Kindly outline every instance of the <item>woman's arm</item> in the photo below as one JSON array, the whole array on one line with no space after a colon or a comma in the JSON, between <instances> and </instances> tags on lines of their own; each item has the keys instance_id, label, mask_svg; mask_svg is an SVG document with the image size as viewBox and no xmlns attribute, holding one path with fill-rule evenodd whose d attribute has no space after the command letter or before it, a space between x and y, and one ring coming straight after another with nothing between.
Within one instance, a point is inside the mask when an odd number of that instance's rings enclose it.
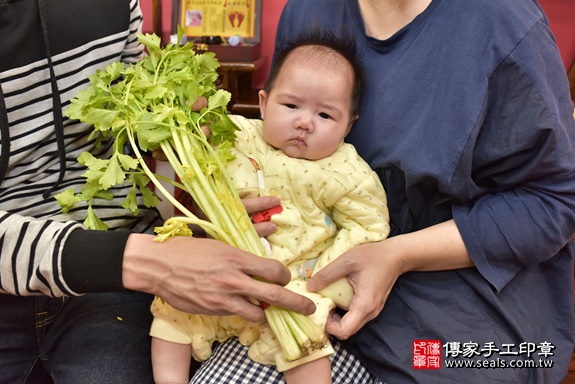
<instances>
[{"instance_id":1,"label":"woman's arm","mask_svg":"<svg viewBox=\"0 0 575 384\"><path fill-rule=\"evenodd\" d=\"M413 233L395 236L380 242L362 245L348 251L313 276L308 283L308 291L318 291L341 278L346 277L354 289L355 295L347 313L342 317L335 315L329 320L325 330L340 339L347 339L358 331L363 325L377 316L383 308L393 286L400 275L409 271L435 271L474 267L454 221L450 220Z\"/></svg>"}]
</instances>

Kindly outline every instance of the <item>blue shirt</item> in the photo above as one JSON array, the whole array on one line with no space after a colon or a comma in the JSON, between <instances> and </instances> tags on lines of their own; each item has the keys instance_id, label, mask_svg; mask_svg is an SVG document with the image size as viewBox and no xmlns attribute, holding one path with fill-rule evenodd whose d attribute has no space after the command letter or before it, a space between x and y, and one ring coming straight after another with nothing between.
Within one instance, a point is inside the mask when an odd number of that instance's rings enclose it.
<instances>
[{"instance_id":1,"label":"blue shirt","mask_svg":"<svg viewBox=\"0 0 575 384\"><path fill-rule=\"evenodd\" d=\"M454 218L476 268L451 271L407 273L398 279L381 314L345 344L356 355L380 378L391 383L512 382L525 383L560 382L567 370L573 350L574 327L573 266L575 219L575 125L565 70L546 18L537 2L524 0L434 0L424 12L389 39L380 41L366 35L357 0L289 0L281 17L277 35L277 45L316 25L338 32L345 30L354 34L369 81L358 119L347 139L378 174L387 191L391 222L391 236L411 232ZM554 369L463 369L417 370L413 368L412 340L439 340L443 343L477 343L479 349L492 342L503 352L513 345L516 353L521 343L553 344ZM532 356L496 354L490 359L542 359L539 348ZM455 360L486 360L483 355Z\"/></svg>"}]
</instances>

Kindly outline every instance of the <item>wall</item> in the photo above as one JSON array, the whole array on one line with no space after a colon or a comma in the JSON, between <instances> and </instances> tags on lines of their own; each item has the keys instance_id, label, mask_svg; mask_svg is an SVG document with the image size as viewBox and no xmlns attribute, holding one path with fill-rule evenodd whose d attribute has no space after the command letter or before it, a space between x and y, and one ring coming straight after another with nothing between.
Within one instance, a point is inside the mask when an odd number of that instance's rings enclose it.
<instances>
[{"instance_id":1,"label":"wall","mask_svg":"<svg viewBox=\"0 0 575 384\"><path fill-rule=\"evenodd\" d=\"M277 25L283 8L287 0L262 0L262 13L261 36L261 43L262 55L266 56L267 60L267 66L254 75L254 88L262 89L264 84L269 72L269 68L273 54Z\"/></svg>"},{"instance_id":2,"label":"wall","mask_svg":"<svg viewBox=\"0 0 575 384\"><path fill-rule=\"evenodd\" d=\"M539 0L539 1L550 21L551 28L556 38L558 46L562 55L564 65L567 71L575 61L575 0Z\"/></svg>"},{"instance_id":3,"label":"wall","mask_svg":"<svg viewBox=\"0 0 575 384\"><path fill-rule=\"evenodd\" d=\"M551 28L556 38L563 60L566 69L567 71L575 60L575 0L539 0L540 3L550 20ZM266 66L255 73L253 84L254 88L262 88L267 77L272 56L277 24L282 10L287 0L262 0L261 37L261 49L262 55L266 57ZM167 42L170 31L171 19L171 1L163 0L163 26L164 32L162 38ZM144 14L144 31L149 33L152 29L152 21L151 17L152 9L152 0L141 0L142 7Z\"/></svg>"},{"instance_id":4,"label":"wall","mask_svg":"<svg viewBox=\"0 0 575 384\"><path fill-rule=\"evenodd\" d=\"M261 89L268 75L273 53L274 43L277 25L281 12L287 0L262 0L261 34L261 54L266 57L266 65L255 73L253 79L253 87ZM163 28L162 39L164 42L169 40L171 21L172 5L172 1L162 0L162 24ZM140 0L142 9L144 14L144 32L152 33L152 0Z\"/></svg>"}]
</instances>

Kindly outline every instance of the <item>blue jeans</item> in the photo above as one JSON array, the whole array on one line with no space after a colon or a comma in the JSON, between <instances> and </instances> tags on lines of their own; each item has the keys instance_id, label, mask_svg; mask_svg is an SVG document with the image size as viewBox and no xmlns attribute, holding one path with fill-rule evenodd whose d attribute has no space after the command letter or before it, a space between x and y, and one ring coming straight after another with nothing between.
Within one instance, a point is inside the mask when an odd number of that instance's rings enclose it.
<instances>
[{"instance_id":1,"label":"blue jeans","mask_svg":"<svg viewBox=\"0 0 575 384\"><path fill-rule=\"evenodd\" d=\"M0 294L0 384L23 383L44 383L47 375L51 376L56 384L129 383L140 384L153 383L151 364L149 331L152 318L149 308L153 297L141 293L132 292L128 293L100 293L71 298L21 297Z\"/></svg>"}]
</instances>

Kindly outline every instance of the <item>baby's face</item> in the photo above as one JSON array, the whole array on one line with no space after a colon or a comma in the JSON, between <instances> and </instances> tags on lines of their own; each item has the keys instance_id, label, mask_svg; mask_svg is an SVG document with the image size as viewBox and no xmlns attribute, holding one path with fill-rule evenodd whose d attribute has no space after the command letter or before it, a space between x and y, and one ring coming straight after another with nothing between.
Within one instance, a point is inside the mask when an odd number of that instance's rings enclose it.
<instances>
[{"instance_id":1,"label":"baby's face","mask_svg":"<svg viewBox=\"0 0 575 384\"><path fill-rule=\"evenodd\" d=\"M354 119L350 116L353 73L350 66L348 70L328 68L317 63L304 63L288 58L284 64L269 94L264 91L260 91L260 106L263 119L263 131L264 139L275 148L281 150L291 157L313 160L324 158L334 153L349 131Z\"/></svg>"}]
</instances>

